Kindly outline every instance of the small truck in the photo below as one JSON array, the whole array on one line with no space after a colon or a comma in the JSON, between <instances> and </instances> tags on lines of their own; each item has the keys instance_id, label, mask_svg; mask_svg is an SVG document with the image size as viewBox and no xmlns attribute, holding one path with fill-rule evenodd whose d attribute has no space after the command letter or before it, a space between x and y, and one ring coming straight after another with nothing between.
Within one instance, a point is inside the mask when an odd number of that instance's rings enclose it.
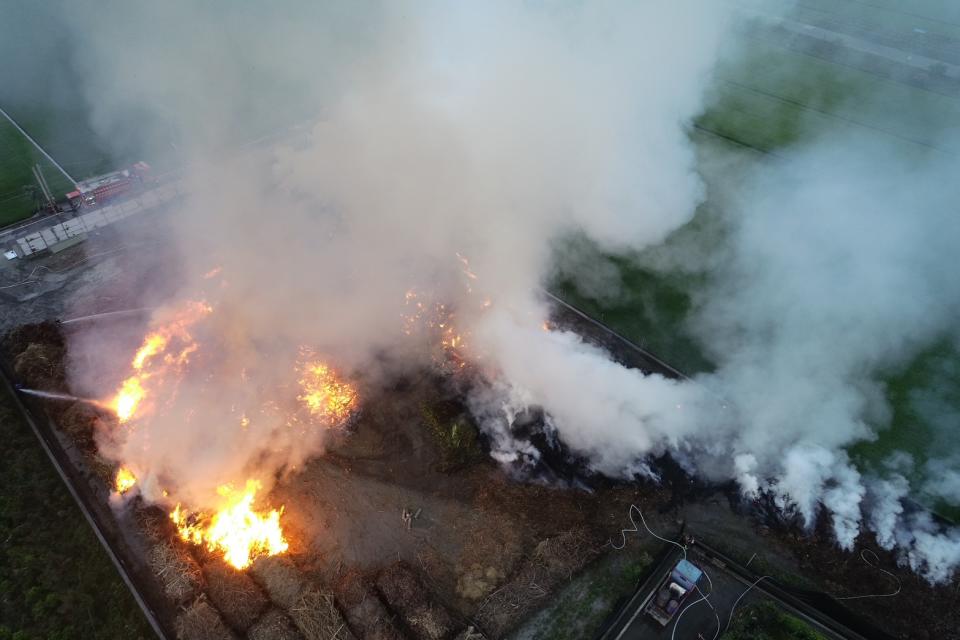
<instances>
[{"instance_id":1,"label":"small truck","mask_svg":"<svg viewBox=\"0 0 960 640\"><path fill-rule=\"evenodd\" d=\"M703 574L702 570L687 560L682 558L673 568L660 584L644 611L654 618L662 626L666 626L673 618L693 591L695 590L696 584Z\"/></svg>"}]
</instances>

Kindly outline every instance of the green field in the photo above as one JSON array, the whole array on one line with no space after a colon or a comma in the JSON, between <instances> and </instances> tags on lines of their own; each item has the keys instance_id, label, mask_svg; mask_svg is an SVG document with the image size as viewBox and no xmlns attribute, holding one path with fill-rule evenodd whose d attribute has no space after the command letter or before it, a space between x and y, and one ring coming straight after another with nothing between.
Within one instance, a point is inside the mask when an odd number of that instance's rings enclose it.
<instances>
[{"instance_id":1,"label":"green field","mask_svg":"<svg viewBox=\"0 0 960 640\"><path fill-rule=\"evenodd\" d=\"M5 460L0 467L0 628L0 640L86 640L147 639L155 636L61 480L40 448L33 434L13 408L6 391L0 391L0 437L4 443Z\"/></svg>"},{"instance_id":2,"label":"green field","mask_svg":"<svg viewBox=\"0 0 960 640\"><path fill-rule=\"evenodd\" d=\"M960 101L774 46L759 39L751 45L749 56L729 62L722 68L708 109L698 121L693 139L702 150L720 147L734 165L771 162L767 153L776 155L820 131L854 131L900 157L917 158L960 153L935 133L960 119ZM596 254L594 260L614 264L622 278L622 292L615 298L593 294L562 275L551 284L557 293L690 375L713 369L712 362L687 327L693 312L692 294L705 276L696 270L654 269L643 266L656 263L653 250L637 259ZM853 447L850 452L863 468L875 468L894 451L908 451L921 466L935 449L941 457L957 450L955 442L944 432L952 426L930 423L930 412L917 411L917 398L932 388L952 388L954 393L940 393L941 413L960 415L960 379L945 379L942 371L960 367L960 354L947 344L934 345L902 370L884 376L893 413L890 427L881 431L878 440ZM670 243L683 243L685 236L714 221L713 208L723 205L708 199L691 224L672 236ZM917 496L949 517L960 518L960 511L921 495ZM718 230L715 242L722 241Z\"/></svg>"},{"instance_id":3,"label":"green field","mask_svg":"<svg viewBox=\"0 0 960 640\"><path fill-rule=\"evenodd\" d=\"M25 129L77 180L108 171L112 168L111 157L103 149L97 136L88 126L89 114L79 108L46 109L43 105L29 109L1 105ZM0 116L0 226L28 217L34 213L40 201L40 191L31 171L34 164L39 163L55 198L61 198L72 189L72 184L5 119Z\"/></svg>"},{"instance_id":4,"label":"green field","mask_svg":"<svg viewBox=\"0 0 960 640\"><path fill-rule=\"evenodd\" d=\"M819 58L780 48L765 39L751 39L748 56L731 61L721 68L711 107L700 119L700 124L767 151L803 140L805 135L832 127L847 128L888 144L901 153L926 153L930 146L953 154L960 150L931 130L931 123L960 122L960 100L889 80L851 67L832 64Z\"/></svg>"},{"instance_id":5,"label":"green field","mask_svg":"<svg viewBox=\"0 0 960 640\"><path fill-rule=\"evenodd\" d=\"M577 640L596 637L611 612L622 599L630 596L654 561L648 551L655 552L655 545L646 551L635 549L622 553L611 553L590 566L574 578L553 597L549 605L523 624L520 628L510 635L511 640Z\"/></svg>"},{"instance_id":6,"label":"green field","mask_svg":"<svg viewBox=\"0 0 960 640\"><path fill-rule=\"evenodd\" d=\"M736 613L730 627L724 634L720 636L720 640L828 640L825 636L797 617L786 613L770 602L762 602L744 608Z\"/></svg>"},{"instance_id":7,"label":"green field","mask_svg":"<svg viewBox=\"0 0 960 640\"><path fill-rule=\"evenodd\" d=\"M951 0L942 0L919 2L911 2L907 0L802 0L796 8L799 18L821 16L838 17L852 20L867 29L883 29L909 32L915 29L921 29L931 34L936 34L960 39L960 7Z\"/></svg>"}]
</instances>

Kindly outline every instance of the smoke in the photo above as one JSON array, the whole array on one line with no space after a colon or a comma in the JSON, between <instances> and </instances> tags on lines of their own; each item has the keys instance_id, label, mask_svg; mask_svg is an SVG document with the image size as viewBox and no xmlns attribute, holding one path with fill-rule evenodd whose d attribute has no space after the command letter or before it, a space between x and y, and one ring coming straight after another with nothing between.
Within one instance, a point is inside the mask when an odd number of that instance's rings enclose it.
<instances>
[{"instance_id":1,"label":"smoke","mask_svg":"<svg viewBox=\"0 0 960 640\"><path fill-rule=\"evenodd\" d=\"M748 497L767 490L811 525L825 509L842 547L850 548L865 524L886 547L896 541L909 564L935 581L947 579L957 560L956 534L902 510L904 475L858 472L846 450L889 421L882 371L903 367L914 354L950 332L960 300L949 266L959 247L953 158L901 156L844 132L832 131L760 165L733 173L729 156L700 165L689 137L731 20L722 3L688 0L654 5L611 0L597 3L279 3L267 8L178 1L140 9L123 2L95 12L83 2L63 6L76 38L75 60L95 128L122 144L176 150L190 161L190 199L170 220L183 271L182 298L203 294L216 311L202 342L223 355L202 360L217 382L185 388L177 402L193 411L191 421L156 419L138 440L112 443L117 457L136 457L154 483L176 478L175 496L200 505L219 482L239 482L255 468L265 479L323 449L323 437L284 434L282 410L238 436L235 406L264 406L289 380L299 346L309 346L352 375L417 364L425 345L402 332L409 291L426 291L449 306L490 382L469 399L502 461L536 453L510 427L524 407L542 407L556 436L600 471L615 476L649 475L648 456L670 451L687 468L715 480L736 478ZM724 206L693 240L662 248L666 263L709 265L707 285L698 292L694 331L718 367L693 381L675 381L625 368L572 333L541 329L549 310L538 292L554 268L582 271L585 287L612 282L578 254L568 262L555 249L577 234L606 251L628 254L662 243L690 222L707 194L699 171L705 171ZM271 146L236 147L301 116L312 121L305 141ZM146 135L131 124L131 112L169 125ZM212 288L199 277L215 265L223 267L223 285ZM930 493L952 493L952 484L928 484Z\"/></svg>"},{"instance_id":2,"label":"smoke","mask_svg":"<svg viewBox=\"0 0 960 640\"><path fill-rule=\"evenodd\" d=\"M444 3L287 5L269 11L178 2L144 11L124 4L92 14L79 4L64 8L79 35L76 65L87 73L84 87L96 128L121 141L139 137L129 126L129 114L147 112L170 126L172 140L146 140L147 149L172 143L192 161L188 177L191 198L170 219L182 281L178 299L205 299L215 311L193 329L200 347L169 405L132 432L101 438L107 454L135 468L146 496L205 505L217 485L296 466L323 447L323 435L286 430L282 407L272 410L271 399L288 397L297 350L308 346L348 374L375 378L379 369L416 366L426 351L419 337L403 335L410 291L424 292L450 306L473 354L489 361L491 376L529 389L525 402L543 404L559 424L597 419L594 404L574 402L577 385L596 368L595 390L610 406L608 440L576 439L611 474L642 467L642 453L678 441L665 414L685 402L686 392L665 379L642 394L662 407L639 409L621 398L645 382L571 334L547 335L539 328L548 311L537 293L550 269L555 242L578 230L612 251L655 244L689 220L704 194L685 127L702 107L702 89L715 61L728 18L724 9L691 0L654 8L617 1L577 4L450 6ZM233 149L277 114L316 110L305 141ZM654 421L650 435L639 434L622 457L603 451L623 418ZM521 360L506 358L514 342L533 334L521 353L553 363L556 379L532 376ZM223 269L216 286L200 277L214 265ZM77 357L76 379L89 380L90 369ZM156 325L176 315L173 305L156 314ZM565 407L554 402L560 387L570 394Z\"/></svg>"}]
</instances>

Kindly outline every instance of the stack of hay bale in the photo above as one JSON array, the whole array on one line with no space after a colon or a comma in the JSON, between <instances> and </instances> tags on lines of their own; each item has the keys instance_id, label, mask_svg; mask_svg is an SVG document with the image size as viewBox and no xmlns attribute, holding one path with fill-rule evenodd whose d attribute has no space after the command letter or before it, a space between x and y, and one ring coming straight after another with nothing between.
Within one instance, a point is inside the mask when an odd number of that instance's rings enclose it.
<instances>
[{"instance_id":1,"label":"stack of hay bale","mask_svg":"<svg viewBox=\"0 0 960 640\"><path fill-rule=\"evenodd\" d=\"M541 541L513 578L492 594L483 602L474 618L478 625L492 638L501 638L543 603L543 599L578 572L599 553L585 529L574 529Z\"/></svg>"},{"instance_id":2,"label":"stack of hay bale","mask_svg":"<svg viewBox=\"0 0 960 640\"><path fill-rule=\"evenodd\" d=\"M333 594L316 583L305 578L288 558L280 556L258 558L251 567L251 574L266 591L274 605L269 616L277 621L282 617L291 623L287 628L295 628L299 633L289 637L307 640L355 640L354 636L336 605Z\"/></svg>"},{"instance_id":3,"label":"stack of hay bale","mask_svg":"<svg viewBox=\"0 0 960 640\"><path fill-rule=\"evenodd\" d=\"M355 631L366 640L404 640L405 636L397 629L393 617L376 593L372 584L356 571L352 571L341 577L336 586L337 598L342 607L348 622Z\"/></svg>"},{"instance_id":4,"label":"stack of hay bale","mask_svg":"<svg viewBox=\"0 0 960 640\"><path fill-rule=\"evenodd\" d=\"M380 573L376 583L377 587L386 600L388 605L401 616L406 627L420 640L444 640L453 636L458 627L448 611L429 596L429 592L412 569L403 562L399 562Z\"/></svg>"}]
</instances>

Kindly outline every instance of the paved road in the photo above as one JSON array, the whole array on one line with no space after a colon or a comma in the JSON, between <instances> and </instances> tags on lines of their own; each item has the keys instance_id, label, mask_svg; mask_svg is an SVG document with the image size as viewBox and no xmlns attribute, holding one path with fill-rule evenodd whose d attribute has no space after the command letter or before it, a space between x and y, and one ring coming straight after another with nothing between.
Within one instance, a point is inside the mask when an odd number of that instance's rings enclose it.
<instances>
[{"instance_id":1,"label":"paved road","mask_svg":"<svg viewBox=\"0 0 960 640\"><path fill-rule=\"evenodd\" d=\"M732 574L714 565L699 553L693 550L688 551L688 559L706 572L697 585L703 592L692 595L671 623L664 628L642 611L662 580L681 556L679 550L670 554L640 589L620 622L619 628L613 628L602 640L649 640L670 639L711 640L726 627L730 612L735 602L748 587ZM752 590L737 603L737 608L766 598L759 590ZM708 601L701 601L702 594L707 595Z\"/></svg>"},{"instance_id":2,"label":"paved road","mask_svg":"<svg viewBox=\"0 0 960 640\"><path fill-rule=\"evenodd\" d=\"M662 580L682 556L678 548L664 556L645 582L639 587L630 601L626 603L600 640L713 640L726 630L732 613L752 603L770 601L791 614L803 619L825 637L834 640L864 640L864 636L860 635L823 613L778 592L776 587L766 582L755 583L756 576L750 575L741 567L729 566L710 550L699 545L694 545L687 549L687 558L706 572L697 585L702 592L691 597L670 624L663 628L643 611ZM705 602L702 595L708 596Z\"/></svg>"},{"instance_id":3,"label":"paved road","mask_svg":"<svg viewBox=\"0 0 960 640\"><path fill-rule=\"evenodd\" d=\"M960 65L897 47L879 43L865 35L856 35L833 29L829 23L822 26L804 23L788 19L778 19L778 24L791 33L814 38L827 43L838 44L853 52L872 54L902 65L908 66L924 72L937 68L942 75L960 80Z\"/></svg>"}]
</instances>

